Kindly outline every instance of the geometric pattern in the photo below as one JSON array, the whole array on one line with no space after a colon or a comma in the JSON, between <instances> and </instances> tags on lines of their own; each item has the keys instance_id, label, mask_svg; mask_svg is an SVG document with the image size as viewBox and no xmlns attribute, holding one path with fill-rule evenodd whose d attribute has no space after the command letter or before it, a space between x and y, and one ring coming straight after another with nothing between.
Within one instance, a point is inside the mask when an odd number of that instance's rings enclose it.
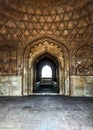
<instances>
[{"instance_id":1,"label":"geometric pattern","mask_svg":"<svg viewBox=\"0 0 93 130\"><path fill-rule=\"evenodd\" d=\"M45 35L51 35L55 37L61 38L67 40L74 41L72 40L92 39L93 31L93 2L90 0L65 0L58 0L60 1L54 0L43 0L45 1L37 0L23 0L25 1L19 0L15 0L17 1L11 0L0 0L0 40L17 40L24 41L32 39L35 37Z\"/></svg>"}]
</instances>

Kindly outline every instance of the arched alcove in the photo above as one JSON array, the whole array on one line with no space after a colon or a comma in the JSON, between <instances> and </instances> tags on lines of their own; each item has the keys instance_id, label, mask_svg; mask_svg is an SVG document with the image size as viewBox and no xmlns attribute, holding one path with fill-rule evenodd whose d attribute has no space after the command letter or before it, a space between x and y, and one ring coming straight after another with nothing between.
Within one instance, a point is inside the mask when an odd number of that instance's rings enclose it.
<instances>
[{"instance_id":1,"label":"arched alcove","mask_svg":"<svg viewBox=\"0 0 93 130\"><path fill-rule=\"evenodd\" d=\"M17 56L15 48L12 47L12 46L4 44L5 45L1 45L0 48L0 75L4 75L2 76L7 75L16 75L17 73Z\"/></svg>"},{"instance_id":2,"label":"arched alcove","mask_svg":"<svg viewBox=\"0 0 93 130\"><path fill-rule=\"evenodd\" d=\"M37 91L37 93L41 92L46 93L58 93L59 85L58 87L59 83L58 81L59 71L59 65L56 60L55 57L52 56L47 53L46 53L42 55L36 59L34 66L34 90L35 94Z\"/></svg>"},{"instance_id":3,"label":"arched alcove","mask_svg":"<svg viewBox=\"0 0 93 130\"><path fill-rule=\"evenodd\" d=\"M85 75L85 76L89 75L93 75L93 47L91 47L91 46L87 44L82 46L77 50L76 55L76 75Z\"/></svg>"},{"instance_id":4,"label":"arched alcove","mask_svg":"<svg viewBox=\"0 0 93 130\"><path fill-rule=\"evenodd\" d=\"M34 43L29 44L26 48L24 52L24 67L23 86L24 84L23 89L23 95L29 95L33 94L34 84L35 79L36 77L35 75L36 71L34 71L35 63L37 63L39 59L37 58L44 56L46 53L49 57L49 55L53 57L54 57L54 58L57 62L58 63L57 68L59 73L58 74L59 92L58 94L68 95L70 94L69 83L69 63L68 52L66 48L61 44L63 43L60 43L50 38L42 38L38 40L33 42Z\"/></svg>"}]
</instances>

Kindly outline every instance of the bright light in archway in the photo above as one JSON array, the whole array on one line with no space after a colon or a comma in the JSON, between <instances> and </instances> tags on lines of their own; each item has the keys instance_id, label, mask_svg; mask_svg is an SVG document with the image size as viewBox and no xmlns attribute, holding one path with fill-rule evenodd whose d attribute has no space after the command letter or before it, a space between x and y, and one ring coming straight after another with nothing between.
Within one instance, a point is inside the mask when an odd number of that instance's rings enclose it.
<instances>
[{"instance_id":1,"label":"bright light in archway","mask_svg":"<svg viewBox=\"0 0 93 130\"><path fill-rule=\"evenodd\" d=\"M42 78L52 78L52 70L50 66L46 65L42 68Z\"/></svg>"}]
</instances>

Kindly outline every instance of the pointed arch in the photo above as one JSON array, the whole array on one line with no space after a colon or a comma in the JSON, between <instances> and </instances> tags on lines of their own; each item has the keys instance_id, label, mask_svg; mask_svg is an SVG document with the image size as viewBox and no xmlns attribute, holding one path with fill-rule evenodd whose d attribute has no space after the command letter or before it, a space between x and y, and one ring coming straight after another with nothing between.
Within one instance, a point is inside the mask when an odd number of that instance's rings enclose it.
<instances>
[{"instance_id":1,"label":"pointed arch","mask_svg":"<svg viewBox=\"0 0 93 130\"><path fill-rule=\"evenodd\" d=\"M23 87L23 93L24 95L33 94L33 88L34 72L34 64L35 62L38 58L39 57L45 54L48 54L52 56L56 59L58 63L59 75L60 79L59 77L59 94L69 95L70 94L69 77L69 58L68 53L69 53L65 46L62 43L50 38L46 37L39 39L38 40L33 42L26 47L24 51L24 74L23 78L24 76L23 82L24 86Z\"/></svg>"},{"instance_id":2,"label":"pointed arch","mask_svg":"<svg viewBox=\"0 0 93 130\"><path fill-rule=\"evenodd\" d=\"M16 75L17 73L17 56L16 49L10 45L4 44L0 46L0 75Z\"/></svg>"},{"instance_id":3,"label":"pointed arch","mask_svg":"<svg viewBox=\"0 0 93 130\"><path fill-rule=\"evenodd\" d=\"M87 44L84 44L84 45L77 49L76 54L76 64L75 62L76 66L76 75L93 75L93 47Z\"/></svg>"}]
</instances>

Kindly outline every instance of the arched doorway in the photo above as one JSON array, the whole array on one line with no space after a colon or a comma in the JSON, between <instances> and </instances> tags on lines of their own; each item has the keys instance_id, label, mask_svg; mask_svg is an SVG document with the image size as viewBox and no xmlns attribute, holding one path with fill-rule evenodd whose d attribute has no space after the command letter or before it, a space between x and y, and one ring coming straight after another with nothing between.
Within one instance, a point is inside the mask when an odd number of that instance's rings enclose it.
<instances>
[{"instance_id":1,"label":"arched doorway","mask_svg":"<svg viewBox=\"0 0 93 130\"><path fill-rule=\"evenodd\" d=\"M59 88L59 84L58 79L59 73L58 75L59 71L58 73L59 69L58 64L55 58L52 56L46 53L44 54L43 55L36 59L34 67L34 87L33 92L36 93L58 93Z\"/></svg>"},{"instance_id":2,"label":"arched doorway","mask_svg":"<svg viewBox=\"0 0 93 130\"><path fill-rule=\"evenodd\" d=\"M63 43L60 43L52 39L47 37L48 38L42 38L38 40L34 41L30 44L28 45L24 51L24 65L23 82L23 95L32 95L37 93L34 93L34 87L36 80L36 72L35 68L37 63L39 63L41 57L42 60L42 56L46 57L46 53L48 57L47 58L54 61L52 62L58 67L56 67L58 70L56 74L57 74L57 78L58 88L59 91L58 92L59 95L68 95L70 94L69 81L69 63L68 50L61 44ZM57 66L56 64L57 62ZM50 64L49 66L51 66ZM53 70L52 72L54 72ZM51 58L52 57L54 58Z\"/></svg>"}]
</instances>

